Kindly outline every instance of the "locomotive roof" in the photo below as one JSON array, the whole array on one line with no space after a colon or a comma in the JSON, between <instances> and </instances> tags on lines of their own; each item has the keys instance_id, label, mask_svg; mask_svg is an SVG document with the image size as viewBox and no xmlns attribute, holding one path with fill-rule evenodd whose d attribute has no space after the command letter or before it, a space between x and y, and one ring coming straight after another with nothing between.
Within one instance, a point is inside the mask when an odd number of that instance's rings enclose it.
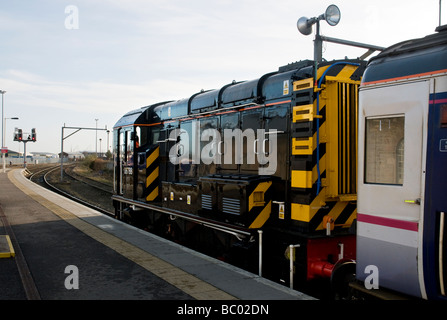
<instances>
[{"instance_id":1,"label":"locomotive roof","mask_svg":"<svg viewBox=\"0 0 447 320\"><path fill-rule=\"evenodd\" d=\"M437 28L437 33L425 37L401 42L391 46L369 61L368 65L363 78L363 83L369 83L378 81L410 76L414 76L438 71L447 70L447 26Z\"/></svg>"},{"instance_id":2,"label":"locomotive roof","mask_svg":"<svg viewBox=\"0 0 447 320\"><path fill-rule=\"evenodd\" d=\"M220 108L224 108L255 104L274 103L290 100L293 90L293 81L304 79L313 78L314 61L310 60L304 60L281 67L277 71L266 74L257 79L239 82L234 81L218 89L198 92L187 98L176 101L164 102L148 106L128 112L115 124L114 128L138 124L151 123L192 115L209 112ZM331 64L335 62L328 62L324 64Z\"/></svg>"},{"instance_id":3,"label":"locomotive roof","mask_svg":"<svg viewBox=\"0 0 447 320\"><path fill-rule=\"evenodd\" d=\"M128 112L119 119L114 126L114 128L122 127L127 126L133 125L136 123L142 123L147 122L148 117L151 110L152 110L156 107L163 104L169 103L169 101L167 102L163 102L152 105L146 106L136 109L132 110Z\"/></svg>"},{"instance_id":4,"label":"locomotive roof","mask_svg":"<svg viewBox=\"0 0 447 320\"><path fill-rule=\"evenodd\" d=\"M134 124L137 120L148 107L149 109L149 106L145 106L147 107L144 107L127 112L124 116L121 117L114 126L114 128L117 127L121 127Z\"/></svg>"},{"instance_id":5,"label":"locomotive roof","mask_svg":"<svg viewBox=\"0 0 447 320\"><path fill-rule=\"evenodd\" d=\"M250 103L263 103L266 101L280 100L290 96L292 92L291 81L311 77L313 64L311 61L307 60L292 64L285 68L281 68L276 72L268 73L257 79L239 82L234 81L226 85L221 88L207 91L203 90L185 99L157 106L154 110L160 120L172 119L178 117L206 112L221 108L244 105ZM289 90L285 94L284 87L284 81L289 81Z\"/></svg>"}]
</instances>

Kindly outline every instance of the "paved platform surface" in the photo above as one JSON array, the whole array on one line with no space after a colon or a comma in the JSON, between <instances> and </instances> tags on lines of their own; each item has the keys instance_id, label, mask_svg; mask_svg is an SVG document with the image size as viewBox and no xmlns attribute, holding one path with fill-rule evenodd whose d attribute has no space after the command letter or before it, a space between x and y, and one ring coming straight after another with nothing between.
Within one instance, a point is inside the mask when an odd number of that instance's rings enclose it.
<instances>
[{"instance_id":1,"label":"paved platform surface","mask_svg":"<svg viewBox=\"0 0 447 320\"><path fill-rule=\"evenodd\" d=\"M22 174L22 170L16 169L0 174L0 218L0 235L12 234L11 238L15 252L15 257L0 259L0 300L13 299L70 300L204 300L313 300L311 297L225 263L201 254L103 215L95 211L56 194L29 181ZM35 295L30 297L21 282L24 276L30 278L34 284ZM24 269L29 271L29 275L23 275L23 270L17 267L21 256L25 265Z\"/></svg>"}]
</instances>

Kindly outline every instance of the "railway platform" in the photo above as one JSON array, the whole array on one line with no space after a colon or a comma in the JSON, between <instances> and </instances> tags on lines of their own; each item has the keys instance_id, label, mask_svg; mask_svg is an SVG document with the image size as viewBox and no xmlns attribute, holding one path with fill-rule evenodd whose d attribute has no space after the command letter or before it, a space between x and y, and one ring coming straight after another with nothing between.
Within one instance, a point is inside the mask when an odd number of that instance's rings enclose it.
<instances>
[{"instance_id":1,"label":"railway platform","mask_svg":"<svg viewBox=\"0 0 447 320\"><path fill-rule=\"evenodd\" d=\"M0 300L179 300L314 300L309 296L194 251L123 223L61 196L35 184L23 176L21 168L0 173L0 236L9 237L14 255L0 259Z\"/></svg>"}]
</instances>

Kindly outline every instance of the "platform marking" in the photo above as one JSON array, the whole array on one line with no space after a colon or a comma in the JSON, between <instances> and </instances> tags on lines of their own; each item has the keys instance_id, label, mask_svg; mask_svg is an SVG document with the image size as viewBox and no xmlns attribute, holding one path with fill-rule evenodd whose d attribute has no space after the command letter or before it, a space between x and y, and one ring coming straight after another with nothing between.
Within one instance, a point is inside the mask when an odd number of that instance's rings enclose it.
<instances>
[{"instance_id":1,"label":"platform marking","mask_svg":"<svg viewBox=\"0 0 447 320\"><path fill-rule=\"evenodd\" d=\"M15 257L15 252L11 241L9 235L0 235L0 258L6 258Z\"/></svg>"},{"instance_id":2,"label":"platform marking","mask_svg":"<svg viewBox=\"0 0 447 320\"><path fill-rule=\"evenodd\" d=\"M6 237L6 241L8 242L8 246L10 247L11 253L14 252L13 258L15 258L18 272L21 279L24 291L26 296L28 300L41 300L40 295L32 277L29 269L19 244L11 226L0 204L0 221L8 234Z\"/></svg>"},{"instance_id":3,"label":"platform marking","mask_svg":"<svg viewBox=\"0 0 447 320\"><path fill-rule=\"evenodd\" d=\"M84 221L65 209L46 199L42 196L29 189L15 178L11 170L8 174L10 181L26 194L47 208L58 216L90 237L103 244L144 268L157 276L198 300L237 300L237 298L213 286L159 258L123 240L112 235L89 223Z\"/></svg>"}]
</instances>

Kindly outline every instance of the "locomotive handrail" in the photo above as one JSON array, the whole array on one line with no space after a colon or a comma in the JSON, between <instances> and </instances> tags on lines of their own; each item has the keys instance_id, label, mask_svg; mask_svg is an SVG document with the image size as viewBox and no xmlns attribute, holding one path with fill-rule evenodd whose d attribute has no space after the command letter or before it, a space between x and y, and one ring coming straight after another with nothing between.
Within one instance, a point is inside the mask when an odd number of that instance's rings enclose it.
<instances>
[{"instance_id":1,"label":"locomotive handrail","mask_svg":"<svg viewBox=\"0 0 447 320\"><path fill-rule=\"evenodd\" d=\"M444 237L445 214L445 212L440 212L440 217L439 238L439 255L438 259L439 263L439 280L440 290L442 295L445 295L444 280L444 274L443 269L444 271L444 266L443 262L444 258L443 253L444 249L444 245L443 241Z\"/></svg>"},{"instance_id":2,"label":"locomotive handrail","mask_svg":"<svg viewBox=\"0 0 447 320\"><path fill-rule=\"evenodd\" d=\"M143 208L157 211L163 213L181 217L184 219L192 221L206 226L218 230L234 235L239 238L243 238L252 234L248 229L244 228L240 228L233 225L229 225L225 223L217 223L213 220L210 220L202 217L172 209L149 204L125 198L117 195L114 195L111 197L117 201L126 203Z\"/></svg>"}]
</instances>

